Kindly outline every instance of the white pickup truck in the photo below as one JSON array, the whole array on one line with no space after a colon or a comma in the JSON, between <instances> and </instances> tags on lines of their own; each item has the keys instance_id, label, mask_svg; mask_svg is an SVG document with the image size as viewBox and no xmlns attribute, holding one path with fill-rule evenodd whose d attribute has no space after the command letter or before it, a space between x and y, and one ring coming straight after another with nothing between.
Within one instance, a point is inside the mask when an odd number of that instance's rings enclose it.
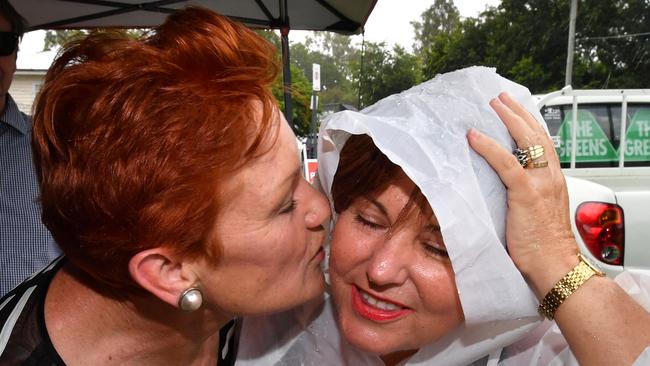
<instances>
[{"instance_id":1,"label":"white pickup truck","mask_svg":"<svg viewBox=\"0 0 650 366\"><path fill-rule=\"evenodd\" d=\"M573 90L569 86L559 91L539 97L538 106L547 123L567 178L573 229L583 252L591 258L605 272L613 277L624 269L634 272L644 272L650 276L650 89L608 90Z\"/></svg>"}]
</instances>

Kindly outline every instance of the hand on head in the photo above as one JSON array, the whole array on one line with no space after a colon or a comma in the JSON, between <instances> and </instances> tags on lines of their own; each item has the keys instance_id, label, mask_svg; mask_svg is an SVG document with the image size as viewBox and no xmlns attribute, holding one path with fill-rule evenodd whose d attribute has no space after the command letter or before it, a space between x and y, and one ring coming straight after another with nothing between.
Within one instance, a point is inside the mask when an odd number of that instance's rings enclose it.
<instances>
[{"instance_id":1,"label":"hand on head","mask_svg":"<svg viewBox=\"0 0 650 366\"><path fill-rule=\"evenodd\" d=\"M543 149L543 155L534 159L529 155L528 167L524 167L518 158L491 138L474 129L469 132L468 137L470 145L481 154L498 174L508 190L507 239L507 248L516 266L530 282L538 296L543 296L567 272L576 265L578 249L570 224L567 188L553 143L544 129L526 109L506 93L503 93L489 103L501 119L516 142L518 147L528 154L527 149L540 144ZM534 167L534 163L538 163L548 161L547 166Z\"/></svg>"}]
</instances>

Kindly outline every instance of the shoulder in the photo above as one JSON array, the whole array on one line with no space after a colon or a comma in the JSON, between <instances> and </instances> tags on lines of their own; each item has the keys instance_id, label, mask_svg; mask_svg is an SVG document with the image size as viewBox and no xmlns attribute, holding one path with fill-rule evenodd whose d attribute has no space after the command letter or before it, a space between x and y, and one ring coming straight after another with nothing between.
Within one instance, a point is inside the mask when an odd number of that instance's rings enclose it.
<instances>
[{"instance_id":1,"label":"shoulder","mask_svg":"<svg viewBox=\"0 0 650 366\"><path fill-rule=\"evenodd\" d=\"M276 365L283 365L305 364L326 366L343 365L378 365L342 340L336 324L331 301L327 296L325 300L320 298L281 313L263 316L248 317L244 319L239 351L237 355L237 366Z\"/></svg>"},{"instance_id":2,"label":"shoulder","mask_svg":"<svg viewBox=\"0 0 650 366\"><path fill-rule=\"evenodd\" d=\"M19 131L23 134L27 134L31 132L32 128L32 118L28 115L20 110L11 95L7 94L6 104L4 111L0 114L3 121L14 128Z\"/></svg>"},{"instance_id":3,"label":"shoulder","mask_svg":"<svg viewBox=\"0 0 650 366\"><path fill-rule=\"evenodd\" d=\"M27 280L5 295L0 301L0 340L6 340L0 343L0 364L21 364L29 360L35 360L46 361L42 364L51 364L55 365L62 364L47 335L44 324L43 313L43 306L47 289L53 276L60 267L61 261L60 257L42 271Z\"/></svg>"},{"instance_id":4,"label":"shoulder","mask_svg":"<svg viewBox=\"0 0 650 366\"><path fill-rule=\"evenodd\" d=\"M235 363L238 350L239 341L242 322L240 318L231 321L219 330L219 343L218 366L233 366Z\"/></svg>"}]
</instances>

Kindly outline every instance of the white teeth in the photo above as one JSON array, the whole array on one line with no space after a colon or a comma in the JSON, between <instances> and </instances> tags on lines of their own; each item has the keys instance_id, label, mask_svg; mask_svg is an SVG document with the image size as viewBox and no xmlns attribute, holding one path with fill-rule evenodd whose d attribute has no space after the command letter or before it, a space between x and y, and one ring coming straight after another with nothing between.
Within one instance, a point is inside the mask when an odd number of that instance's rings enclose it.
<instances>
[{"instance_id":1,"label":"white teeth","mask_svg":"<svg viewBox=\"0 0 650 366\"><path fill-rule=\"evenodd\" d=\"M391 311L395 311L399 309L399 307L394 304L385 302L377 299L369 294L361 290L359 290L363 300L368 304L383 310Z\"/></svg>"}]
</instances>

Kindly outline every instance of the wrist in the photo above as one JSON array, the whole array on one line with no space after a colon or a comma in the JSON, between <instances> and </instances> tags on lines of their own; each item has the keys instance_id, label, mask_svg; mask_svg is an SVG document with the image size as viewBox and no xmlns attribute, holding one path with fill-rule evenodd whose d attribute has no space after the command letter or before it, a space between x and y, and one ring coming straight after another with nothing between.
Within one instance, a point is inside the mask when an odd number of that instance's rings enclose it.
<instances>
[{"instance_id":1,"label":"wrist","mask_svg":"<svg viewBox=\"0 0 650 366\"><path fill-rule=\"evenodd\" d=\"M543 298L540 302L538 312L545 317L550 319L554 319L555 314L559 307L571 296L578 290L589 280L594 276L604 276L604 273L591 264L588 259L581 254L578 254L579 263L560 280L554 286Z\"/></svg>"},{"instance_id":2,"label":"wrist","mask_svg":"<svg viewBox=\"0 0 650 366\"><path fill-rule=\"evenodd\" d=\"M569 272L579 264L580 260L577 255L578 250L551 256L545 255L534 263L521 270L524 277L535 293L538 299L542 300L547 293Z\"/></svg>"}]
</instances>

